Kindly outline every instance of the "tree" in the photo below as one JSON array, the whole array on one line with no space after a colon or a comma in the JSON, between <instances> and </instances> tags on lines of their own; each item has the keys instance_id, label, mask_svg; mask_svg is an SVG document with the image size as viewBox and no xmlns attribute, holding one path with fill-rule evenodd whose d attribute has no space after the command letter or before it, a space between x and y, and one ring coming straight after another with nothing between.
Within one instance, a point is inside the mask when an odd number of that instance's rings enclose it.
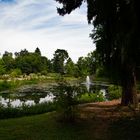
<instances>
[{"instance_id":1,"label":"tree","mask_svg":"<svg viewBox=\"0 0 140 140\"><path fill-rule=\"evenodd\" d=\"M140 27L139 28L140 22L139 5L137 0L100 0L86 0L88 1L80 0L55 0L62 4L62 8L58 8L58 13L61 15L70 14L74 10L82 5L83 2L87 2L87 8L88 8L87 12L88 22L93 23L94 27L93 34L90 36L93 38L96 45L96 50L99 58L102 62L103 65L107 68L110 73L111 77L117 81L122 87L122 105L134 104L137 105L136 94L136 70L138 66L139 55L140 49L139 35Z\"/></svg>"},{"instance_id":2,"label":"tree","mask_svg":"<svg viewBox=\"0 0 140 140\"><path fill-rule=\"evenodd\" d=\"M79 60L78 58L77 64L79 76L85 76L89 75L89 69L87 59L84 57L79 57Z\"/></svg>"},{"instance_id":3,"label":"tree","mask_svg":"<svg viewBox=\"0 0 140 140\"><path fill-rule=\"evenodd\" d=\"M51 71L50 68L51 70L50 66L51 68L50 64L51 66L50 62L46 57L42 56L41 57L41 63L42 69L41 67L42 71L41 69L42 73L46 74Z\"/></svg>"},{"instance_id":4,"label":"tree","mask_svg":"<svg viewBox=\"0 0 140 140\"><path fill-rule=\"evenodd\" d=\"M12 58L13 54L12 53L5 51L5 52L2 57L2 60L5 66L6 71L9 71L15 67L15 64L13 56Z\"/></svg>"},{"instance_id":5,"label":"tree","mask_svg":"<svg viewBox=\"0 0 140 140\"><path fill-rule=\"evenodd\" d=\"M71 76L75 76L76 71L74 62L73 62L71 58L69 58L66 63L65 68L66 74L70 75Z\"/></svg>"},{"instance_id":6,"label":"tree","mask_svg":"<svg viewBox=\"0 0 140 140\"><path fill-rule=\"evenodd\" d=\"M88 68L88 71L90 75L94 75L96 72L96 71L99 67L98 63L98 59L96 55L96 51L94 51L89 53L88 54L86 58L85 56L86 62L86 64Z\"/></svg>"},{"instance_id":7,"label":"tree","mask_svg":"<svg viewBox=\"0 0 140 140\"><path fill-rule=\"evenodd\" d=\"M5 67L4 63L2 59L0 59L0 75L2 75L6 73Z\"/></svg>"},{"instance_id":8,"label":"tree","mask_svg":"<svg viewBox=\"0 0 140 140\"><path fill-rule=\"evenodd\" d=\"M28 50L24 49L24 50L19 51L21 52L15 52L15 57L28 55L29 54Z\"/></svg>"},{"instance_id":9,"label":"tree","mask_svg":"<svg viewBox=\"0 0 140 140\"><path fill-rule=\"evenodd\" d=\"M22 73L30 74L31 73L36 73L41 72L43 66L42 64L42 60L41 56L35 53L33 53L26 51L22 51L21 49L21 52L17 53L16 58L15 57L16 68L21 69Z\"/></svg>"},{"instance_id":10,"label":"tree","mask_svg":"<svg viewBox=\"0 0 140 140\"><path fill-rule=\"evenodd\" d=\"M24 73L29 74L33 72L32 69L32 64L31 63L35 61L30 57L29 53L25 55L20 55L17 57L15 59L16 64L16 68L21 69L22 73Z\"/></svg>"},{"instance_id":11,"label":"tree","mask_svg":"<svg viewBox=\"0 0 140 140\"><path fill-rule=\"evenodd\" d=\"M21 70L23 74L24 73L28 74L33 73L39 73L41 72L43 74L47 74L48 71L50 71L50 66L51 68L50 64L51 65L49 60L46 57L42 56L41 57L41 53L39 49L40 48L36 48L35 52L34 53L30 52L29 52L25 49L15 53L15 60L16 68Z\"/></svg>"},{"instance_id":12,"label":"tree","mask_svg":"<svg viewBox=\"0 0 140 140\"><path fill-rule=\"evenodd\" d=\"M41 52L39 48L38 47L35 49L35 53L41 56Z\"/></svg>"},{"instance_id":13,"label":"tree","mask_svg":"<svg viewBox=\"0 0 140 140\"><path fill-rule=\"evenodd\" d=\"M57 49L54 54L53 63L54 72L58 73L63 74L65 73L64 66L65 62L69 57L68 52L65 50L61 49Z\"/></svg>"}]
</instances>

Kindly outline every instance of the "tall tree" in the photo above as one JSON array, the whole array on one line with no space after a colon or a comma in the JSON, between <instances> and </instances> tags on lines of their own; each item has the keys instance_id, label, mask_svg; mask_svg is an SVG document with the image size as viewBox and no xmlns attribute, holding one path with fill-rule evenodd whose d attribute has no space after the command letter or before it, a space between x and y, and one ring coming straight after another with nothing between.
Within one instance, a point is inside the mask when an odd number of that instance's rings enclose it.
<instances>
[{"instance_id":1,"label":"tall tree","mask_svg":"<svg viewBox=\"0 0 140 140\"><path fill-rule=\"evenodd\" d=\"M136 69L138 65L139 56L140 48L139 34L140 28L140 22L139 5L137 0L85 0L55 0L62 4L62 8L58 8L58 13L61 15L70 14L74 10L82 5L83 2L87 2L87 8L88 8L87 12L88 22L93 23L94 27L93 34L91 35L96 45L96 50L100 59L109 71L112 77L115 77L117 81L121 84L123 90L122 93L122 105L134 104L137 105L136 92Z\"/></svg>"},{"instance_id":2,"label":"tall tree","mask_svg":"<svg viewBox=\"0 0 140 140\"><path fill-rule=\"evenodd\" d=\"M57 49L54 54L53 63L53 67L55 72L62 74L66 73L65 72L64 67L66 61L69 57L68 52L65 50L61 49Z\"/></svg>"}]
</instances>

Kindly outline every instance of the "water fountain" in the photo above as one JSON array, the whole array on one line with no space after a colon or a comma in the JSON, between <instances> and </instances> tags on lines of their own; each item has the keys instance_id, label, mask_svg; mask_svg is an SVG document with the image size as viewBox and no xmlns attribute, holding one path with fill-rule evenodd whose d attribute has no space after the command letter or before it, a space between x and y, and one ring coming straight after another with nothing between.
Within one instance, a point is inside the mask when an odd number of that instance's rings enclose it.
<instances>
[{"instance_id":1,"label":"water fountain","mask_svg":"<svg viewBox=\"0 0 140 140\"><path fill-rule=\"evenodd\" d=\"M89 92L92 85L96 86L100 86L100 92L103 96L104 97L106 98L106 94L107 94L105 87L106 87L108 86L102 83L95 83L91 82L90 77L88 75L86 78L86 82L84 83L86 87L88 92Z\"/></svg>"},{"instance_id":2,"label":"water fountain","mask_svg":"<svg viewBox=\"0 0 140 140\"><path fill-rule=\"evenodd\" d=\"M86 84L85 82L87 90L89 92L90 87L91 83L90 78L88 75L86 78Z\"/></svg>"},{"instance_id":3,"label":"water fountain","mask_svg":"<svg viewBox=\"0 0 140 140\"><path fill-rule=\"evenodd\" d=\"M86 84L90 85L91 83L89 76L87 76L86 79Z\"/></svg>"}]
</instances>

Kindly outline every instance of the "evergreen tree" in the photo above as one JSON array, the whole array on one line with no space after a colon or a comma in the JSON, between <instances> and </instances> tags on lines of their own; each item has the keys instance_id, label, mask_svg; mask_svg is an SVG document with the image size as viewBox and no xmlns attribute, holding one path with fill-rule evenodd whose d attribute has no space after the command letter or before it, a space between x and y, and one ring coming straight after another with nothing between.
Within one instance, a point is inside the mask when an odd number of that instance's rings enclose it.
<instances>
[{"instance_id":1,"label":"evergreen tree","mask_svg":"<svg viewBox=\"0 0 140 140\"><path fill-rule=\"evenodd\" d=\"M39 48L38 47L35 49L35 53L41 56L41 52Z\"/></svg>"}]
</instances>

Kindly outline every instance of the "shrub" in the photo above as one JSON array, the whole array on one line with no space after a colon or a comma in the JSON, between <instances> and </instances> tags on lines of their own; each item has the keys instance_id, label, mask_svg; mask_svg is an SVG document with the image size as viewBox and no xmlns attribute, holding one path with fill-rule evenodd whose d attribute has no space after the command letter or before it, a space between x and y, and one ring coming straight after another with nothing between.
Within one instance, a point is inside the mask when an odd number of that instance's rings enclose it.
<instances>
[{"instance_id":1,"label":"shrub","mask_svg":"<svg viewBox=\"0 0 140 140\"><path fill-rule=\"evenodd\" d=\"M77 102L76 101L76 97L75 93L76 87L69 84L65 81L61 81L60 84L59 82L57 88L56 86L54 92L55 92L57 107L57 111L58 111L60 115L59 117L60 121L72 122L75 121L75 120L77 116L76 106L75 106Z\"/></svg>"},{"instance_id":2,"label":"shrub","mask_svg":"<svg viewBox=\"0 0 140 140\"><path fill-rule=\"evenodd\" d=\"M56 104L54 103L49 102L51 103L43 103L30 106L25 105L21 107L15 107L17 108L10 107L6 107L6 108L2 106L0 106L0 119L15 118L23 116L27 116L31 115L40 114L53 111L56 109Z\"/></svg>"},{"instance_id":3,"label":"shrub","mask_svg":"<svg viewBox=\"0 0 140 140\"><path fill-rule=\"evenodd\" d=\"M42 72L41 70L41 75L43 75L47 76L48 75L48 71L47 70L43 70Z\"/></svg>"},{"instance_id":4,"label":"shrub","mask_svg":"<svg viewBox=\"0 0 140 140\"><path fill-rule=\"evenodd\" d=\"M22 74L22 71L19 69L15 69L11 70L10 76L12 77L16 77Z\"/></svg>"},{"instance_id":5,"label":"shrub","mask_svg":"<svg viewBox=\"0 0 140 140\"><path fill-rule=\"evenodd\" d=\"M111 84L108 88L108 98L109 100L118 99L121 97L122 89L120 86L112 85Z\"/></svg>"},{"instance_id":6,"label":"shrub","mask_svg":"<svg viewBox=\"0 0 140 140\"><path fill-rule=\"evenodd\" d=\"M95 102L99 102L104 101L104 97L103 94L99 93L95 94L95 93L90 94L92 93L87 93L83 94L79 97L78 97L77 101L78 99L78 103L82 103Z\"/></svg>"}]
</instances>

